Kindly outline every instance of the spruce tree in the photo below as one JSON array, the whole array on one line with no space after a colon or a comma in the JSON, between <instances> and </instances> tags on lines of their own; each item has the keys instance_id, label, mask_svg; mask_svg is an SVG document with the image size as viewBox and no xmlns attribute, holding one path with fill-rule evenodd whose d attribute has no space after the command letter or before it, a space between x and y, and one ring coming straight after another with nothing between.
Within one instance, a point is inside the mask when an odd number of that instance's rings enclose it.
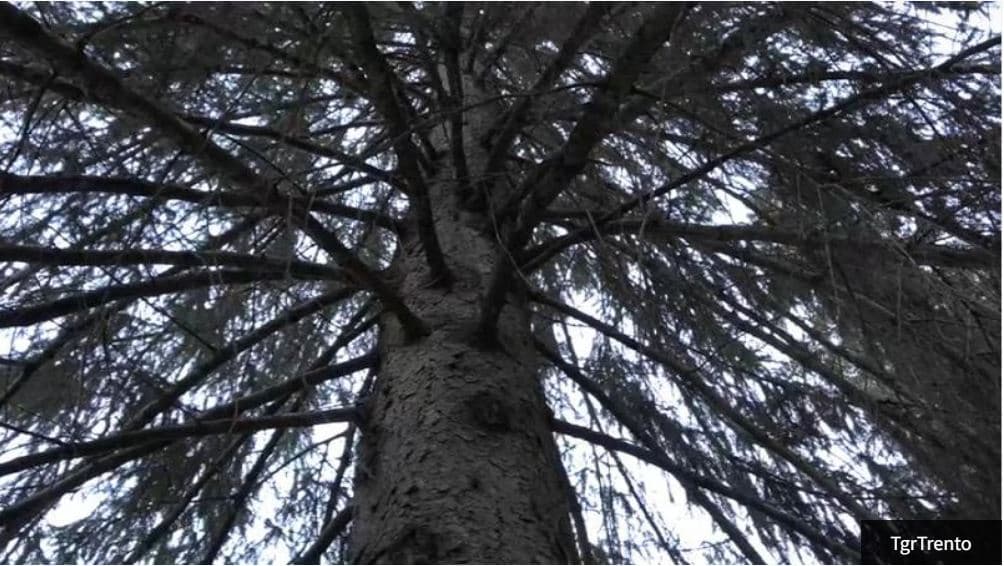
<instances>
[{"instance_id":1,"label":"spruce tree","mask_svg":"<svg viewBox=\"0 0 1004 566\"><path fill-rule=\"evenodd\" d=\"M364 563L853 562L859 557L855 518L1000 518L1000 37L993 32L994 4L744 3L398 3L17 3L0 9L0 562L360 562ZM693 548L694 524L708 525Z\"/></svg>"}]
</instances>

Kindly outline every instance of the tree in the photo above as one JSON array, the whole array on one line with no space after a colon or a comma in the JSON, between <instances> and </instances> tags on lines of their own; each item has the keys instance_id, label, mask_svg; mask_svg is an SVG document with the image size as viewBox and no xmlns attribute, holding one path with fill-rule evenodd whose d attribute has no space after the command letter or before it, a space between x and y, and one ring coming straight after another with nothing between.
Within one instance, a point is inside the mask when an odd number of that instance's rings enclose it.
<instances>
[{"instance_id":1,"label":"tree","mask_svg":"<svg viewBox=\"0 0 1004 566\"><path fill-rule=\"evenodd\" d=\"M0 516L5 562L259 562L288 551L297 562L355 562L854 561L858 548L851 518L1000 518L1000 38L987 32L992 4L435 4L93 4L3 5L0 11L3 171L0 175L3 357ZM711 524L704 548L687 550L656 486L640 477L669 479L669 493ZM71 493L91 501L93 512L71 523L56 520Z\"/></svg>"}]
</instances>

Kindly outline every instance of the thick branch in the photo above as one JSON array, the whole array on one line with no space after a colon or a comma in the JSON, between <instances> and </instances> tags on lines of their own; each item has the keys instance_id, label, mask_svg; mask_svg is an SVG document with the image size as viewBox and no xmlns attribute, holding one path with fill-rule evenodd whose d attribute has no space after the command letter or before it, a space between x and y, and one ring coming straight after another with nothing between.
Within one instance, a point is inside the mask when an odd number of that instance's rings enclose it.
<instances>
[{"instance_id":1,"label":"thick branch","mask_svg":"<svg viewBox=\"0 0 1004 566\"><path fill-rule=\"evenodd\" d=\"M627 219L605 223L594 230L580 229L530 249L526 253L522 269L527 272L535 270L557 254L573 245L598 238L605 234L633 233L641 237L650 236L680 237L693 240L721 242L736 241L758 241L809 247L837 247L849 249L863 249L883 251L902 256L919 264L958 268L994 268L1000 264L1000 258L989 250L981 249L966 249L946 246L919 244L879 238L868 239L831 236L818 231L796 232L766 226L746 225L716 225L694 224L655 219Z\"/></svg>"},{"instance_id":2,"label":"thick branch","mask_svg":"<svg viewBox=\"0 0 1004 566\"><path fill-rule=\"evenodd\" d=\"M395 87L397 83L392 70L377 48L366 4L346 4L345 11L351 21L353 41L361 66L368 76L370 89L374 105L387 120L399 166L408 189L407 193L413 207L418 234L423 246L430 270L430 280L448 285L450 276L435 230L435 223L429 197L429 190L419 165L419 150L411 140L409 122L408 102Z\"/></svg>"},{"instance_id":3,"label":"thick branch","mask_svg":"<svg viewBox=\"0 0 1004 566\"><path fill-rule=\"evenodd\" d=\"M344 275L339 269L316 263L265 256L255 256L229 252L207 251L168 251L155 249L99 250L76 250L6 244L0 243L0 261L6 261L55 266L116 266L139 265L168 265L190 267L232 267L253 273L260 272L286 272L292 277L303 279L335 280L344 279Z\"/></svg>"},{"instance_id":4,"label":"thick branch","mask_svg":"<svg viewBox=\"0 0 1004 566\"><path fill-rule=\"evenodd\" d=\"M321 556L340 534L342 534L352 519L353 513L352 504L345 507L326 524L324 525L318 538L306 549L299 555L292 560L291 564L319 564Z\"/></svg>"},{"instance_id":5,"label":"thick branch","mask_svg":"<svg viewBox=\"0 0 1004 566\"><path fill-rule=\"evenodd\" d=\"M621 104L630 93L635 81L649 61L668 39L674 29L673 25L686 9L686 4L664 3L655 7L638 29L608 75L584 109L583 115L576 124L564 145L554 157L542 163L528 175L522 186L517 188L510 202L518 207L515 228L504 237L503 248L498 251L489 285L481 301L481 314L477 332L483 341L490 343L494 339L495 327L509 288L514 266L509 254L517 253L529 240L540 214L585 167L590 152L616 125L615 118ZM527 193L531 197L522 199Z\"/></svg>"},{"instance_id":6,"label":"thick branch","mask_svg":"<svg viewBox=\"0 0 1004 566\"><path fill-rule=\"evenodd\" d=\"M26 307L0 310L0 328L18 326L26 326L102 305L116 300L155 296L181 292L197 288L216 285L248 283L289 278L289 274L282 271L264 272L257 272L229 270L206 270L201 272L156 278L140 282L109 286L96 290L69 296L46 303Z\"/></svg>"},{"instance_id":7,"label":"thick branch","mask_svg":"<svg viewBox=\"0 0 1004 566\"><path fill-rule=\"evenodd\" d=\"M655 54L670 37L678 20L687 9L685 3L666 3L658 5L642 24L586 107L563 146L554 157L546 161L534 172L529 175L524 186L517 190L516 198L520 198L528 191L530 196L521 205L517 218L518 225L508 245L510 250L518 250L528 241L541 212L552 202L585 167L592 149L617 125L616 117L621 105L630 94L636 80Z\"/></svg>"},{"instance_id":8,"label":"thick branch","mask_svg":"<svg viewBox=\"0 0 1004 566\"><path fill-rule=\"evenodd\" d=\"M23 176L0 172L0 195L13 194L40 194L97 193L134 196L165 200L178 200L208 206L262 208L261 199L244 193L228 192L209 192L171 184L160 184L134 178L89 176L51 176L45 175ZM307 200L295 197L284 197L267 208L277 210L285 207L287 198L305 209L374 224L396 232L399 228L398 221L378 212L317 199Z\"/></svg>"},{"instance_id":9,"label":"thick branch","mask_svg":"<svg viewBox=\"0 0 1004 566\"><path fill-rule=\"evenodd\" d=\"M468 191L470 187L470 173L467 160L464 137L464 90L460 64L460 52L463 40L461 28L463 20L464 6L463 2L449 2L444 7L445 30L442 34L443 48L449 94L449 103L453 107L448 117L450 132L450 152L456 178L461 191Z\"/></svg>"},{"instance_id":10,"label":"thick branch","mask_svg":"<svg viewBox=\"0 0 1004 566\"><path fill-rule=\"evenodd\" d=\"M611 5L604 3L589 3L585 13L580 19L553 59L539 77L531 89L531 93L544 92L552 86L579 53L579 49L592 37L603 18L610 10ZM492 145L483 176L491 178L501 169L503 161L508 158L510 148L521 128L529 121L534 103L538 102L538 96L527 96L519 99L508 112L499 118L499 124L491 129L499 131L492 141Z\"/></svg>"},{"instance_id":11,"label":"thick branch","mask_svg":"<svg viewBox=\"0 0 1004 566\"><path fill-rule=\"evenodd\" d=\"M128 431L89 441L67 443L55 448L23 456L4 462L0 462L0 477L31 468L63 460L85 457L155 441L172 441L190 437L220 434L235 434L280 428L308 427L320 424L351 421L357 418L356 407L347 407L304 413L290 413L264 417L214 420Z\"/></svg>"}]
</instances>

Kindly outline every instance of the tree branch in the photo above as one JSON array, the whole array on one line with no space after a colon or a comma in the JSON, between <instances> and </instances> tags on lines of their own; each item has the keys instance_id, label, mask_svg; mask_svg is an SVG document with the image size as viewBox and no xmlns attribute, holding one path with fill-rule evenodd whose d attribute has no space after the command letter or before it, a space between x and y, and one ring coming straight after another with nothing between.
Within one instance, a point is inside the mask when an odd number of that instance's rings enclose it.
<instances>
[{"instance_id":1,"label":"tree branch","mask_svg":"<svg viewBox=\"0 0 1004 566\"><path fill-rule=\"evenodd\" d=\"M246 194L231 192L209 192L172 184L153 183L145 180L121 177L40 175L24 176L0 172L0 195L11 194L25 195L33 194L98 193L144 197L155 199L183 201L207 206L263 208L261 199ZM290 196L264 207L278 213L279 208L285 211L289 200L295 202L300 208L374 224L395 232L400 229L399 221L378 212L349 206L318 199L306 199L295 196Z\"/></svg>"},{"instance_id":2,"label":"tree branch","mask_svg":"<svg viewBox=\"0 0 1004 566\"><path fill-rule=\"evenodd\" d=\"M707 477L702 476L680 466L661 455L616 438L576 425L555 419L552 423L552 430L557 433L581 439L609 450L613 450L633 456L644 462L648 463L699 487L730 498L750 508L760 512L837 556L854 561L858 558L858 551L842 543L831 539L808 526L804 521L770 505L754 495Z\"/></svg>"},{"instance_id":3,"label":"tree branch","mask_svg":"<svg viewBox=\"0 0 1004 566\"><path fill-rule=\"evenodd\" d=\"M333 81L358 93L365 93L365 81L360 77L350 72L336 70L326 66L320 66L293 54L287 52L269 43L253 37L248 37L201 17L193 13L185 12L180 14L179 18L182 22L203 27L210 30L224 38L229 39L250 49L261 51L292 65Z\"/></svg>"},{"instance_id":4,"label":"tree branch","mask_svg":"<svg viewBox=\"0 0 1004 566\"><path fill-rule=\"evenodd\" d=\"M67 493L90 480L131 461L156 451L170 444L170 440L157 440L135 446L89 461L85 465L47 487L0 511L0 525L4 530L0 534L0 541L14 537L23 524ZM371 367L378 362L378 355L374 352L334 366L316 369L278 385L206 411L199 415L195 420L216 420L229 423L234 422L227 418L251 407L263 404L303 388L315 385L327 380Z\"/></svg>"},{"instance_id":5,"label":"tree branch","mask_svg":"<svg viewBox=\"0 0 1004 566\"><path fill-rule=\"evenodd\" d=\"M645 204L666 194L675 189L704 176L726 163L749 153L766 148L770 143L791 133L827 120L857 108L869 102L913 85L934 74L948 70L972 55L988 50L1000 45L1000 36L996 36L964 50L940 64L930 69L907 74L892 82L849 96L843 100L750 141L738 145L731 150L688 171L659 187L646 192L623 203L607 213L595 219L591 225L581 228L568 236L578 237L578 232L588 232L604 225Z\"/></svg>"},{"instance_id":6,"label":"tree branch","mask_svg":"<svg viewBox=\"0 0 1004 566\"><path fill-rule=\"evenodd\" d=\"M513 197L520 200L527 192L530 196L524 200L517 215L517 226L508 244L508 250L518 250L528 241L541 212L551 203L586 166L590 152L617 125L616 117L622 103L630 94L637 78L654 55L671 36L678 21L689 7L682 3L659 3L641 25L589 102L585 105L583 112L562 148L530 174Z\"/></svg>"},{"instance_id":7,"label":"tree branch","mask_svg":"<svg viewBox=\"0 0 1004 566\"><path fill-rule=\"evenodd\" d=\"M232 135L260 137L274 140L300 150L337 160L348 169L365 173L374 178L395 186L399 186L399 181L393 177L391 172L385 171L367 163L364 159L327 146L298 137L264 126L256 126L223 121L214 118L188 115L181 115L182 119L189 123L206 127L216 132L227 133Z\"/></svg>"},{"instance_id":8,"label":"tree branch","mask_svg":"<svg viewBox=\"0 0 1004 566\"><path fill-rule=\"evenodd\" d=\"M650 452L664 457L665 453L659 442L633 414L629 409L609 395L597 384L586 376L574 365L566 361L556 352L534 338L534 346L538 351L584 391L598 400L601 406L611 414L617 422L629 430L634 438ZM731 537L739 548L755 563L763 563L755 551L748 553L752 548L747 540L710 500L705 497L696 487L685 478L677 477L679 481L691 489L695 495L694 499L707 509L709 513Z\"/></svg>"},{"instance_id":9,"label":"tree branch","mask_svg":"<svg viewBox=\"0 0 1004 566\"><path fill-rule=\"evenodd\" d=\"M213 420L127 431L88 441L64 443L58 447L0 462L0 477L31 468L63 460L80 458L156 441L171 441L191 437L221 434L235 434L280 428L306 427L335 422L347 422L357 418L357 408L347 407L304 413L288 413L271 416Z\"/></svg>"},{"instance_id":10,"label":"tree branch","mask_svg":"<svg viewBox=\"0 0 1004 566\"><path fill-rule=\"evenodd\" d=\"M49 302L26 307L0 310L0 328L31 325L79 311L88 309L117 300L142 297L149 297L180 292L202 287L227 284L235 284L287 279L289 274L279 271L257 273L253 272L232 270L205 270L200 272L156 278L140 282L109 286L96 290L69 296Z\"/></svg>"},{"instance_id":11,"label":"tree branch","mask_svg":"<svg viewBox=\"0 0 1004 566\"><path fill-rule=\"evenodd\" d=\"M353 513L353 508L350 503L338 513L323 527L319 536L310 546L292 560L290 564L319 564L321 556L340 534L342 534L352 519Z\"/></svg>"},{"instance_id":12,"label":"tree branch","mask_svg":"<svg viewBox=\"0 0 1004 566\"><path fill-rule=\"evenodd\" d=\"M699 374L698 369L665 353L656 350L621 332L612 326L596 319L570 306L558 302L536 293L530 293L531 300L549 306L562 313L588 325L604 335L617 341L645 357L665 366L681 379L684 385L693 390L732 427L789 463L796 469L825 489L836 500L859 519L872 519L874 514L844 492L839 485L820 471L796 452L768 435L738 411L708 384L712 381ZM561 369L575 370L565 364Z\"/></svg>"},{"instance_id":13,"label":"tree branch","mask_svg":"<svg viewBox=\"0 0 1004 566\"><path fill-rule=\"evenodd\" d=\"M288 309L246 335L215 351L211 357L198 364L182 378L171 385L169 389L156 399L151 401L138 410L123 427L126 431L144 427L163 411L170 407L185 394L225 364L277 332L310 316L333 304L349 298L357 291L351 288L343 288L331 291L305 301Z\"/></svg>"},{"instance_id":14,"label":"tree branch","mask_svg":"<svg viewBox=\"0 0 1004 566\"><path fill-rule=\"evenodd\" d=\"M274 427L277 428L259 452L257 457L241 483L240 487L228 500L229 509L225 516L217 520L212 527L212 532L209 537L207 548L200 561L201 564L213 564L235 525L238 515L242 510L248 499L255 490L269 460L276 450L288 427ZM347 419L325 420L322 415L320 421L310 424L320 424L330 422L341 422L358 420L359 413L355 407L346 409L339 409L346 413ZM302 406L304 398L301 394L291 408L293 412L291 416L295 416ZM320 415L332 411L322 411L314 414Z\"/></svg>"},{"instance_id":15,"label":"tree branch","mask_svg":"<svg viewBox=\"0 0 1004 566\"><path fill-rule=\"evenodd\" d=\"M287 272L290 276L300 279L337 280L344 279L344 274L340 269L317 263L266 256L255 256L230 252L208 251L168 251L157 249L97 250L79 250L5 244L0 241L0 261L20 262L53 266L117 266L140 265L168 265L190 267L230 267L253 273Z\"/></svg>"},{"instance_id":16,"label":"tree branch","mask_svg":"<svg viewBox=\"0 0 1004 566\"><path fill-rule=\"evenodd\" d=\"M489 284L480 304L481 312L477 333L482 341L490 343L494 340L495 328L509 288L514 266L510 254L517 253L529 240L540 213L562 192L576 175L585 167L589 153L614 127L617 112L647 63L670 37L677 21L687 9L686 4L664 3L656 6L640 26L605 79L585 107L583 114L576 124L565 143L555 156L542 163L528 174L521 186L516 189L506 208L518 207L514 228L503 237L502 248L497 253ZM508 216L504 209L501 216Z\"/></svg>"},{"instance_id":17,"label":"tree branch","mask_svg":"<svg viewBox=\"0 0 1004 566\"><path fill-rule=\"evenodd\" d=\"M0 4L0 28L21 45L48 60L62 74L79 79L89 99L122 110L158 130L199 161L232 181L264 206L288 213L286 207L277 207L275 203L286 203L275 185L163 107L129 88L111 71L92 62L85 54L54 35L29 16L8 2ZM424 325L405 305L392 289L372 270L361 261L300 203L293 202L292 219L323 249L334 257L357 283L373 290L389 309L399 317L409 336L413 337L428 332Z\"/></svg>"},{"instance_id":18,"label":"tree branch","mask_svg":"<svg viewBox=\"0 0 1004 566\"><path fill-rule=\"evenodd\" d=\"M551 87L578 54L581 46L592 37L603 18L610 10L613 5L605 3L589 3L586 12L579 20L569 36L564 42L555 57L537 79L530 91L534 93L544 92ZM508 158L510 148L520 130L529 120L532 107L537 100L535 96L527 96L519 99L508 112L498 118L498 123L488 130L499 132L494 137L483 175L487 178L494 178L494 174L501 170L504 160Z\"/></svg>"},{"instance_id":19,"label":"tree branch","mask_svg":"<svg viewBox=\"0 0 1004 566\"><path fill-rule=\"evenodd\" d=\"M450 132L450 152L456 178L462 195L465 191L470 191L471 178L465 151L463 106L464 102L464 88L460 65L460 52L463 40L461 30L465 4L458 2L445 3L443 10L445 24L443 33L441 33L449 94L449 101L452 109L448 117Z\"/></svg>"},{"instance_id":20,"label":"tree branch","mask_svg":"<svg viewBox=\"0 0 1004 566\"><path fill-rule=\"evenodd\" d=\"M208 483L214 477L222 471L225 464L236 454L239 449L253 437L254 431L245 433L232 441L223 452L218 455L214 459L200 475L185 491L170 511L166 511L158 523L150 530L144 536L128 553L111 560L112 563L131 564L136 562L160 540L169 533L171 527L185 511L189 505ZM266 415L275 415L288 399L283 398L273 403L266 411Z\"/></svg>"},{"instance_id":21,"label":"tree branch","mask_svg":"<svg viewBox=\"0 0 1004 566\"><path fill-rule=\"evenodd\" d=\"M800 84L815 84L832 81L855 81L865 83L879 83L899 80L908 75L915 74L924 70L909 70L880 73L865 71L837 70L833 71L810 72L785 76L770 76L706 86L699 90L708 90L718 93L724 93L751 90L761 88L775 88ZM1000 75L1000 68L992 65L958 65L946 69L939 73L930 75L929 79L934 80L961 75L973 75L977 74Z\"/></svg>"},{"instance_id":22,"label":"tree branch","mask_svg":"<svg viewBox=\"0 0 1004 566\"><path fill-rule=\"evenodd\" d=\"M408 189L407 194L414 208L417 230L429 265L431 282L449 286L450 275L437 237L428 188L419 165L419 150L411 140L408 116L414 113L407 110L408 102L395 87L397 83L393 71L377 48L366 4L346 4L344 9L351 22L353 41L361 66L369 78L369 85L374 105L387 120L399 166Z\"/></svg>"},{"instance_id":23,"label":"tree branch","mask_svg":"<svg viewBox=\"0 0 1004 566\"><path fill-rule=\"evenodd\" d=\"M957 268L993 268L1000 265L1000 257L988 250L976 248L968 249L945 246L920 244L880 238L869 239L831 236L816 230L796 232L766 226L750 225L710 225L685 223L656 219L637 219L633 218L605 223L594 230L579 229L527 250L522 268L523 272L533 272L557 254L573 245L598 238L605 234L634 233L641 237L650 236L680 237L693 240L721 242L738 241L761 241L787 245L819 247L826 246L884 251L893 256L899 255L923 265L934 265Z\"/></svg>"}]
</instances>

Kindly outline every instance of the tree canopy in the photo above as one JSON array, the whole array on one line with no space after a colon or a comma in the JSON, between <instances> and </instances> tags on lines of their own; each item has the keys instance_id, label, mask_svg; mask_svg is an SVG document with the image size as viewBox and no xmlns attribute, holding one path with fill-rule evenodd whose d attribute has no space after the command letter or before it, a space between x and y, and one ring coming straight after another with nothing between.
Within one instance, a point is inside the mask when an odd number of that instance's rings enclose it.
<instances>
[{"instance_id":1,"label":"tree canopy","mask_svg":"<svg viewBox=\"0 0 1004 566\"><path fill-rule=\"evenodd\" d=\"M439 241L436 196L448 178L460 186L453 216L471 219L497 243L490 286L481 293L481 322L469 332L490 341L507 295L525 294L568 483L580 557L587 562L843 562L855 560L859 518L1000 518L1000 470L1000 36L991 30L994 4L746 3L400 3L346 5L325 3L39 3L0 7L0 562L170 562L343 561L357 461L358 421L375 372L381 313L391 313L409 337L428 331L388 269L406 241L422 249L433 286L458 282ZM62 522L70 501L89 512Z\"/></svg>"}]
</instances>

